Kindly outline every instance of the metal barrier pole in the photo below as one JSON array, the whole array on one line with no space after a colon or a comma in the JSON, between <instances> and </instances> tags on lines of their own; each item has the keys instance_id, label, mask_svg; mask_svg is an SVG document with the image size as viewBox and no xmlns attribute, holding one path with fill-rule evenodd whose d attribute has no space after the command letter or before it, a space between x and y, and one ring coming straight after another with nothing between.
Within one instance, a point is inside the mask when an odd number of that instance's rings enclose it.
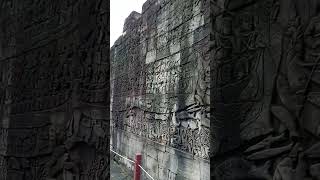
<instances>
[{"instance_id":1,"label":"metal barrier pole","mask_svg":"<svg viewBox=\"0 0 320 180\"><path fill-rule=\"evenodd\" d=\"M134 171L135 169L134 174L134 180L141 180L141 171L140 167L142 159L142 155L140 154L136 154L135 166L134 169L135 167Z\"/></svg>"},{"instance_id":2,"label":"metal barrier pole","mask_svg":"<svg viewBox=\"0 0 320 180\"><path fill-rule=\"evenodd\" d=\"M141 154L137 154L136 156L136 160L134 161L126 157L121 155L110 148L110 151L114 153L118 156L124 159L125 160L129 161L129 162L134 164L135 165L134 172L134 180L140 180L141 176L141 170L146 173L151 180L155 180L141 165L142 160L142 156ZM137 178L136 176L137 174Z\"/></svg>"}]
</instances>

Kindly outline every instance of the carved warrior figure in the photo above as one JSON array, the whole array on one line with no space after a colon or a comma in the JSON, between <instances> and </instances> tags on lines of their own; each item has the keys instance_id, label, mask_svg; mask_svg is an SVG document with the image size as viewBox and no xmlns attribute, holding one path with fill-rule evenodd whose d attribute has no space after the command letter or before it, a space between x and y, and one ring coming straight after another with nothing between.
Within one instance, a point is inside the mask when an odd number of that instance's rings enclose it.
<instances>
[{"instance_id":1,"label":"carved warrior figure","mask_svg":"<svg viewBox=\"0 0 320 180\"><path fill-rule=\"evenodd\" d=\"M232 150L237 148L238 153L227 159L219 158L220 154L216 154L217 164L216 162L214 177L219 180L226 179L242 179L293 180L303 180L320 179L319 157L320 153L319 131L320 123L318 117L320 116L319 101L319 83L320 55L319 51L320 15L320 2L309 0L304 2L296 1L279 0L271 1L268 0L246 5L242 4L238 4L234 1L229 1L228 12L225 14L234 14L239 17L249 8L258 16L254 17L258 19L264 16L257 12L273 7L267 11L268 23L270 29L267 36L269 39L263 43L269 44L265 47L279 47L273 49L273 56L263 56L266 68L268 62L272 62L275 75L270 102L268 99L269 94L264 94L264 103L267 103L265 109L270 112L270 117L263 120L270 125L271 131L266 134L260 132L254 139L243 139L230 149ZM264 30L258 29L260 21L255 21L252 28L259 33ZM230 33L229 37L237 38L237 34ZM260 119L256 119L253 123L257 125ZM230 18L228 22L232 23L235 19ZM273 57L272 61L268 61L268 57ZM232 7L236 9L241 8L236 11L232 11ZM281 41L278 40L277 36L281 37ZM263 82L264 85L268 86L267 82ZM249 133L251 127L247 127ZM228 49L232 51L235 49Z\"/></svg>"}]
</instances>

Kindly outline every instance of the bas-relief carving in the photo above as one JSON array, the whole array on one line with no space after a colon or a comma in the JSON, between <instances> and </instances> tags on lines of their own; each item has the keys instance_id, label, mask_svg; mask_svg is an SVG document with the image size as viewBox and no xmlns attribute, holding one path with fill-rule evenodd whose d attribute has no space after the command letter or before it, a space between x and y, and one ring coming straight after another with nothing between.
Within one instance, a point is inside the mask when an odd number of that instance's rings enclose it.
<instances>
[{"instance_id":1,"label":"bas-relief carving","mask_svg":"<svg viewBox=\"0 0 320 180\"><path fill-rule=\"evenodd\" d=\"M105 179L109 176L108 166L109 162L109 125L108 109L109 101L109 71L108 40L106 35L108 24L108 1L91 1L77 0L75 1L66 1L60 4L54 1L40 1L36 3L24 1L20 4L16 1L2 1L1 5L2 23L9 23L9 27L2 24L0 42L1 46L0 57L0 113L1 117L0 140L0 156L1 164L0 179L29 179L39 180L43 179L57 180L82 179L86 180ZM12 38L12 44L5 40ZM4 7L10 3L10 9ZM84 24L90 21L90 26Z\"/></svg>"},{"instance_id":2,"label":"bas-relief carving","mask_svg":"<svg viewBox=\"0 0 320 180\"><path fill-rule=\"evenodd\" d=\"M177 7L181 4L176 1L172 1L172 4L158 1L163 5L161 9L159 4L152 4L148 10L138 18L127 18L126 26L131 27L131 29L126 29L125 35L121 37L112 49L112 65L114 73L113 83L112 126L113 135L123 131L166 145L204 159L209 159L209 145L210 141L209 120L210 116L209 107L209 97L210 71L208 54L203 50L206 48L193 42L197 41L203 41L198 43L206 44L205 30L201 28L203 24L192 24L200 17L202 17L202 13L195 13L192 19L192 8L200 8L202 2L190 1L182 3L184 8L189 8L186 14L181 15L168 9L176 7L177 12L184 9ZM175 28L170 26L177 24L178 19L185 19L182 25ZM200 26L198 30L190 29L189 25L193 28ZM154 10L159 16L154 16ZM201 36L203 36L203 39L195 39ZM116 140L112 140L114 144L117 144ZM183 32L185 37L181 37Z\"/></svg>"},{"instance_id":3,"label":"bas-relief carving","mask_svg":"<svg viewBox=\"0 0 320 180\"><path fill-rule=\"evenodd\" d=\"M299 1L275 0L276 1L266 0L253 2L225 1L224 8L220 2L219 7L225 9L221 15L213 16L215 23L213 31L214 42L213 46L215 50L214 60L216 71L214 79L217 85L214 90L214 124L217 128L214 135L217 139L215 143L218 148L213 154L212 163L214 172L211 176L216 179L254 179L297 180L320 179L318 171L319 161L317 157L320 151L319 144L318 96L318 84L317 80L319 65L317 37L319 20L319 2L310 0L303 3ZM213 4L218 7L218 2Z\"/></svg>"},{"instance_id":4,"label":"bas-relief carving","mask_svg":"<svg viewBox=\"0 0 320 180\"><path fill-rule=\"evenodd\" d=\"M180 90L169 89L172 87L177 86L178 78L171 75L166 69L169 69L170 72L179 70L179 67L173 66L168 66L168 62L161 65L167 68L163 68L154 64L153 67L157 67L146 77L147 81L145 98L132 98L127 105L127 109L123 112L113 112L115 118L123 119L122 124L123 129L128 132L149 138L150 139L191 153L198 156L208 157L209 149L209 141L204 140L209 138L209 134L208 123L202 122L209 115L205 108L209 105L205 103L206 96L207 91L204 86L207 85L200 80L197 84L198 89L197 90L191 86L196 79L184 80L189 84L191 88L180 88ZM189 94L194 93L192 97L192 103L184 110L179 110L174 107L175 101L177 101L176 92L184 93L189 90ZM150 88L148 88L148 78L152 78ZM118 121L114 119L115 126L120 126L122 125L117 125ZM200 79L204 75L201 74L196 77ZM201 122L206 125L202 129ZM172 78L177 79L170 83ZM176 72L177 76L182 73ZM164 87L163 82L168 85ZM116 109L116 104L112 107ZM153 74L158 74L157 76L153 76ZM170 109L171 105L174 109ZM155 84L162 84L158 86Z\"/></svg>"}]
</instances>

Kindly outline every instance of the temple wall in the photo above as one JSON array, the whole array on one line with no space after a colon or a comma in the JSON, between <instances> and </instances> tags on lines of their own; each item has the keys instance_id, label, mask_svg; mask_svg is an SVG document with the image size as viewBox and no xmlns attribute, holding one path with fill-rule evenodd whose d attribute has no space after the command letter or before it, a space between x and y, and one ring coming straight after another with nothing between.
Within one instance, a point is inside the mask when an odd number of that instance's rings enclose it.
<instances>
[{"instance_id":1,"label":"temple wall","mask_svg":"<svg viewBox=\"0 0 320 180\"><path fill-rule=\"evenodd\" d=\"M142 13L132 12L124 24L123 34L111 49L111 78L112 100L111 145L116 151L133 159L136 153L142 153L143 165L151 175L158 179L209 179L210 174L209 170L210 122L210 88L209 42L210 40L209 1L201 0L149 0L143 5Z\"/></svg>"}]
</instances>

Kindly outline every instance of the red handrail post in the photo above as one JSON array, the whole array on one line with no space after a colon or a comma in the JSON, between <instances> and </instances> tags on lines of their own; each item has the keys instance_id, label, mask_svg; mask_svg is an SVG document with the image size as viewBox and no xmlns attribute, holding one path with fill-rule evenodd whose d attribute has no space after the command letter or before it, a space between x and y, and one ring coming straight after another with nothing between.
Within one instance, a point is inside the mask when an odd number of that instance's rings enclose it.
<instances>
[{"instance_id":1,"label":"red handrail post","mask_svg":"<svg viewBox=\"0 0 320 180\"><path fill-rule=\"evenodd\" d=\"M142 159L142 155L140 154L136 154L135 161L135 167L134 176L134 180L141 180L141 170L139 166L140 164L141 166Z\"/></svg>"}]
</instances>

